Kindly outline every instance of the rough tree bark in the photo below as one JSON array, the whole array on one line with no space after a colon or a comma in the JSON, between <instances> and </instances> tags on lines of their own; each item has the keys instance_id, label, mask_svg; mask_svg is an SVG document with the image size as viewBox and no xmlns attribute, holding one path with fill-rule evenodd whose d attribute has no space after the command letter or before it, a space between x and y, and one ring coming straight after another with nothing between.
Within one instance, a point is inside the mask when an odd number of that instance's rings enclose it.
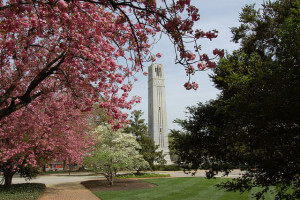
<instances>
[{"instance_id":1,"label":"rough tree bark","mask_svg":"<svg viewBox=\"0 0 300 200\"><path fill-rule=\"evenodd\" d=\"M13 171L12 173L12 171L8 169L9 170L4 170L4 176L5 180L4 181L4 187L6 188L10 188L12 185L12 180L14 173Z\"/></svg>"}]
</instances>

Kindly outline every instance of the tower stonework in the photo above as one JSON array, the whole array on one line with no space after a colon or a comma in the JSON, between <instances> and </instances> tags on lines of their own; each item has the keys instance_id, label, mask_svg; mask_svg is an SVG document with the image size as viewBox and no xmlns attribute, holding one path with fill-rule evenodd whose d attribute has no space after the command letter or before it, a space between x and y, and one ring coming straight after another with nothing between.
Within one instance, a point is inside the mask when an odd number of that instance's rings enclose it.
<instances>
[{"instance_id":1,"label":"tower stonework","mask_svg":"<svg viewBox=\"0 0 300 200\"><path fill-rule=\"evenodd\" d=\"M167 164L171 164L168 145L168 136L167 119L166 102L165 93L164 72L162 64L158 64L152 63L148 68L148 128L152 138L157 146L159 145L158 151L163 151L164 157L167 162Z\"/></svg>"}]
</instances>

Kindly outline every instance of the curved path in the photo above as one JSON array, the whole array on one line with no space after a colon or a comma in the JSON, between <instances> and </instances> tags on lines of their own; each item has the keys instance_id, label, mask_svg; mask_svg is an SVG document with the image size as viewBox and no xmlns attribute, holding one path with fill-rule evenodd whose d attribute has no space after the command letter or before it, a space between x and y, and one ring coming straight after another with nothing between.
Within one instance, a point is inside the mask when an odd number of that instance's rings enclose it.
<instances>
[{"instance_id":1,"label":"curved path","mask_svg":"<svg viewBox=\"0 0 300 200\"><path fill-rule=\"evenodd\" d=\"M99 200L99 198L94 195L91 191L87 189L82 185L78 182L74 182L72 183L65 183L53 185L47 185L46 189L43 193L38 199L39 200Z\"/></svg>"},{"instance_id":2,"label":"curved path","mask_svg":"<svg viewBox=\"0 0 300 200\"><path fill-rule=\"evenodd\" d=\"M87 173L79 173L75 172L70 174L72 175L64 174L41 175L29 181L32 183L42 183L46 184L46 189L38 199L39 200L99 200L99 198L95 196L92 192L79 183L88 180L102 179L105 177L99 176L91 175ZM14 177L13 179L13 183L24 183L26 182L24 178Z\"/></svg>"}]
</instances>

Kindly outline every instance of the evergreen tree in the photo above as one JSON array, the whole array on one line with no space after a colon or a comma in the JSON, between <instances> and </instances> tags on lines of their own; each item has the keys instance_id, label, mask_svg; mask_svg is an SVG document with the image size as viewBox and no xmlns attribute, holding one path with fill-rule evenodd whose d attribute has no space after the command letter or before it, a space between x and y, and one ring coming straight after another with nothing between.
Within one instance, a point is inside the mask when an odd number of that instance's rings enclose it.
<instances>
[{"instance_id":1,"label":"evergreen tree","mask_svg":"<svg viewBox=\"0 0 300 200\"><path fill-rule=\"evenodd\" d=\"M144 113L140 110L133 110L131 114L130 121L129 125L123 130L126 131L124 132L133 134L136 138L137 141L141 147L141 149L139 149L139 153L144 156L143 157L149 164L152 170L153 168L154 170L154 163L163 164L166 162L162 153L162 151L157 151L159 145L155 145L154 140L150 137L150 133L148 132L148 128L146 122L145 124L145 119L141 119L142 114Z\"/></svg>"},{"instance_id":2,"label":"evergreen tree","mask_svg":"<svg viewBox=\"0 0 300 200\"><path fill-rule=\"evenodd\" d=\"M208 177L212 177L220 171L228 172L237 165L247 172L240 178L218 185L228 190L248 191L255 187L259 187L263 189L254 195L258 199L263 198L263 194L272 188L276 192L276 199L300 199L300 139L299 135L300 131L300 109L299 105L300 99L300 70L299 66L300 44L300 2L296 0L278 0L273 2L266 2L261 10L256 10L253 5L246 6L240 16L241 26L233 29L233 41L241 43L241 48L222 59L211 77L217 88L221 90L221 94L217 99L205 104L199 104L188 109L189 116L188 120L178 120L184 130L184 134L173 130L174 141L173 145L178 152L180 158L178 162L182 163L187 169L197 169L202 168L209 169Z\"/></svg>"}]
</instances>

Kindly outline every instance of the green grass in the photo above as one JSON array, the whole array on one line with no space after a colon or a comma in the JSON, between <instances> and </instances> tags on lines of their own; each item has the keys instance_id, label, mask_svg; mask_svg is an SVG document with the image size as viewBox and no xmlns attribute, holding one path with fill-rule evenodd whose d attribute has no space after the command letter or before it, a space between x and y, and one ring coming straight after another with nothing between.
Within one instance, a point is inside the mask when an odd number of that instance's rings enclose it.
<instances>
[{"instance_id":1,"label":"green grass","mask_svg":"<svg viewBox=\"0 0 300 200\"><path fill-rule=\"evenodd\" d=\"M135 173L133 174L118 175L114 178L118 179L125 178L146 178L161 177L170 177L170 174L165 174L149 173L141 173L138 175Z\"/></svg>"},{"instance_id":2,"label":"green grass","mask_svg":"<svg viewBox=\"0 0 300 200\"><path fill-rule=\"evenodd\" d=\"M3 185L0 185L0 200L37 200L41 193L45 187L45 185L44 184L36 183L26 183L24 184L13 184L11 188L7 190Z\"/></svg>"},{"instance_id":3,"label":"green grass","mask_svg":"<svg viewBox=\"0 0 300 200\"><path fill-rule=\"evenodd\" d=\"M182 178L176 178L150 179L142 180L155 184L159 186L151 188L138 190L118 191L95 191L94 194L103 200L163 200L250 200L252 196L251 193L245 193L241 194L238 192L225 192L224 190L220 190L215 187L215 185L225 180L220 178L212 179L208 180L204 178L194 177L186 177ZM275 198L269 193L266 197L266 200L270 199L270 200ZM257 192L256 190L251 192Z\"/></svg>"}]
</instances>

